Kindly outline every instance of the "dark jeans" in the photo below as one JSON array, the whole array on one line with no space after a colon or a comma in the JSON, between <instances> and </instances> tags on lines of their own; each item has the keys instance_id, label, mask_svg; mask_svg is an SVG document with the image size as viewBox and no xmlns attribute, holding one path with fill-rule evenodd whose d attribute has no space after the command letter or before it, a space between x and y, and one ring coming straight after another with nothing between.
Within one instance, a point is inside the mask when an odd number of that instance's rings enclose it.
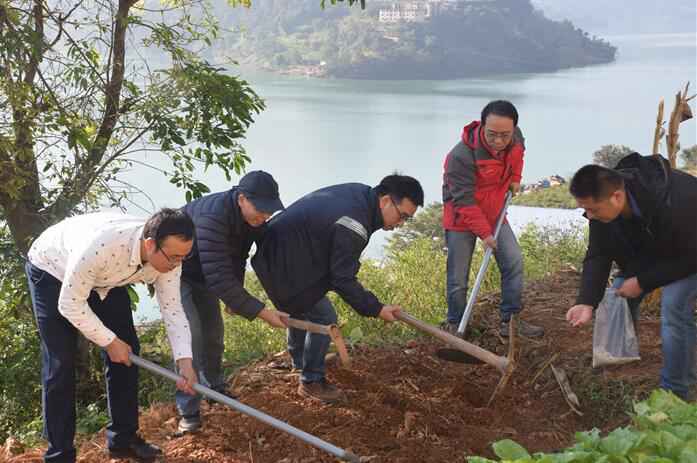
<instances>
[{"instance_id":1,"label":"dark jeans","mask_svg":"<svg viewBox=\"0 0 697 463\"><path fill-rule=\"evenodd\" d=\"M42 368L41 372L44 436L49 442L44 457L44 462L75 462L76 456L74 441L76 415L75 406L75 368L77 349L78 330L58 312L58 300L61 288L61 282L48 273L27 262L25 268L41 341ZM106 433L108 448L119 448L128 446L138 430L138 370L136 366L128 367L122 364L112 363L103 349L102 356L105 367L108 407L110 418ZM130 345L134 353L139 353L139 344L134 326L127 288L113 288L102 302L96 292L92 291L87 303L100 320L122 340Z\"/></svg>"},{"instance_id":2,"label":"dark jeans","mask_svg":"<svg viewBox=\"0 0 697 463\"><path fill-rule=\"evenodd\" d=\"M695 325L695 304L697 300L697 273L666 285L662 288L661 307L661 331L663 358L663 365L660 375L660 387L669 390L684 399L688 399L690 388L694 386L697 381L697 373L695 365L695 361L697 354L697 329ZM639 314L639 307L645 293L636 298L627 300L636 327ZM617 277L613 283L613 288L619 288L624 281L624 277Z\"/></svg>"},{"instance_id":3,"label":"dark jeans","mask_svg":"<svg viewBox=\"0 0 697 463\"><path fill-rule=\"evenodd\" d=\"M447 320L451 324L459 324L467 305L469 273L477 239L473 233L446 230L445 234L447 249L447 301L448 305ZM501 274L502 300L500 308L502 320L508 321L512 315L521 310L523 284L523 260L521 250L509 223L503 223L497 241L497 250L493 253Z\"/></svg>"},{"instance_id":4,"label":"dark jeans","mask_svg":"<svg viewBox=\"0 0 697 463\"><path fill-rule=\"evenodd\" d=\"M224 351L224 328L219 299L204 288L193 285L183 280L181 280L181 301L190 326L192 337L193 366L198 375L199 381L202 385L216 389L225 386L222 368L222 358ZM180 415L187 417L199 415L201 396L197 394L193 396L177 390L175 397L176 404Z\"/></svg>"},{"instance_id":5,"label":"dark jeans","mask_svg":"<svg viewBox=\"0 0 697 463\"><path fill-rule=\"evenodd\" d=\"M300 381L307 383L323 380L325 376L325 357L331 341L329 336L321 334L311 333L295 328L288 328L288 348L294 367L302 370ZM301 315L294 315L295 318L325 325L337 323L337 314L329 299L325 296L309 311Z\"/></svg>"}]
</instances>

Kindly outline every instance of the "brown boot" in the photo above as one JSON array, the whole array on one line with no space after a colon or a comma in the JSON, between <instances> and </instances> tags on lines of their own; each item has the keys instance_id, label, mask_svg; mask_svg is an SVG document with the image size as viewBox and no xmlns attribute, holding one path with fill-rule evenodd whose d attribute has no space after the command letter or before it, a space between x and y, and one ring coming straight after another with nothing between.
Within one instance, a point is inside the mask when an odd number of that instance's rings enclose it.
<instances>
[{"instance_id":1,"label":"brown boot","mask_svg":"<svg viewBox=\"0 0 697 463\"><path fill-rule=\"evenodd\" d=\"M325 403L334 403L344 399L344 395L342 391L336 387L330 384L325 379L319 381L310 383L305 383L301 381L298 387L298 393L300 396L319 400Z\"/></svg>"},{"instance_id":2,"label":"brown boot","mask_svg":"<svg viewBox=\"0 0 697 463\"><path fill-rule=\"evenodd\" d=\"M525 337L540 337L544 336L545 331L543 327L525 321L521 319L517 320L518 326L518 335ZM500 336L505 337L509 336L509 321L501 321L499 331Z\"/></svg>"}]
</instances>

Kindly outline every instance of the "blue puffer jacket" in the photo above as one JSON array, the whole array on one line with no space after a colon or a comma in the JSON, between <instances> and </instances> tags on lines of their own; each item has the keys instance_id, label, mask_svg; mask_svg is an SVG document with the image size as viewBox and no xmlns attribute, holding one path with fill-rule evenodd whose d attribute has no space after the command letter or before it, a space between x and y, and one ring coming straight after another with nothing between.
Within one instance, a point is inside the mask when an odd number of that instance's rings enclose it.
<instances>
[{"instance_id":1,"label":"blue puffer jacket","mask_svg":"<svg viewBox=\"0 0 697 463\"><path fill-rule=\"evenodd\" d=\"M238 195L237 187L228 191L211 194L188 203L182 210L194 221L196 237L191 258L183 263L182 278L190 283L202 285L237 313L252 320L265 305L246 291L243 287L246 263L251 246L258 239L263 229L251 227L244 220L237 201Z\"/></svg>"},{"instance_id":2,"label":"blue puffer jacket","mask_svg":"<svg viewBox=\"0 0 697 463\"><path fill-rule=\"evenodd\" d=\"M377 316L383 305L374 294L363 288L356 278L360 265L359 259L371 235L383 226L378 196L370 186L356 183L348 183L324 188L304 196L275 217L269 223L262 242L252 261L252 265L267 293L278 309L294 314L300 314L310 309L330 290L335 291L360 314L367 316Z\"/></svg>"}]
</instances>

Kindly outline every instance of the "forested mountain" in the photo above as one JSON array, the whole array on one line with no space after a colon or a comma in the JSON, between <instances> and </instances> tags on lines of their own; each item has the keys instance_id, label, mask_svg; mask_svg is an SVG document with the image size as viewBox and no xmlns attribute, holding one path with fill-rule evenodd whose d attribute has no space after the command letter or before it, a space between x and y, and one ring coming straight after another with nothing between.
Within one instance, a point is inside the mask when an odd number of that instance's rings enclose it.
<instances>
[{"instance_id":1,"label":"forested mountain","mask_svg":"<svg viewBox=\"0 0 697 463\"><path fill-rule=\"evenodd\" d=\"M259 0L248 9L219 7L218 16L224 26L232 29L214 52L218 58L226 57L267 69L349 78L380 79L444 79L504 73L541 72L613 61L616 49L605 41L588 35L568 21L551 21L528 0L416 0L402 1L368 0L366 10L341 4L320 10L318 0Z\"/></svg>"}]
</instances>

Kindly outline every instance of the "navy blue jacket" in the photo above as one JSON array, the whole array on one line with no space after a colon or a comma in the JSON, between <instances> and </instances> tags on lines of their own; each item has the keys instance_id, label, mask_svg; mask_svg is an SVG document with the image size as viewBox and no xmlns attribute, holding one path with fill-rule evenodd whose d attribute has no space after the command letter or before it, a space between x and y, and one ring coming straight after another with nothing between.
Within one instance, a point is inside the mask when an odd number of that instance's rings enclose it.
<instances>
[{"instance_id":1,"label":"navy blue jacket","mask_svg":"<svg viewBox=\"0 0 697 463\"><path fill-rule=\"evenodd\" d=\"M632 153L621 160L615 169L621 173L625 181L625 187L641 215L628 220L619 217L609 224L590 219L589 244L583 266L582 280L577 303L596 307L602 299L613 261L617 263L625 278L637 277L640 287L647 292L697 273L697 178L672 168L663 157L659 163L657 156L642 156L637 153Z\"/></svg>"},{"instance_id":2,"label":"navy blue jacket","mask_svg":"<svg viewBox=\"0 0 697 463\"><path fill-rule=\"evenodd\" d=\"M378 196L370 186L356 183L348 183L324 188L302 197L270 221L256 253L252 260L252 265L268 295L278 309L293 314L300 314L310 309L330 290L337 292L351 307L364 316L377 316L383 305L374 294L364 289L357 279L360 263L359 259L371 235L383 226Z\"/></svg>"},{"instance_id":3,"label":"navy blue jacket","mask_svg":"<svg viewBox=\"0 0 697 463\"><path fill-rule=\"evenodd\" d=\"M190 283L202 285L237 313L252 320L265 305L244 289L245 267L251 246L259 237L263 230L252 227L245 222L237 201L238 195L237 187L228 191L211 194L188 203L183 209L195 224L195 240L192 257L183 263L181 278Z\"/></svg>"}]
</instances>

